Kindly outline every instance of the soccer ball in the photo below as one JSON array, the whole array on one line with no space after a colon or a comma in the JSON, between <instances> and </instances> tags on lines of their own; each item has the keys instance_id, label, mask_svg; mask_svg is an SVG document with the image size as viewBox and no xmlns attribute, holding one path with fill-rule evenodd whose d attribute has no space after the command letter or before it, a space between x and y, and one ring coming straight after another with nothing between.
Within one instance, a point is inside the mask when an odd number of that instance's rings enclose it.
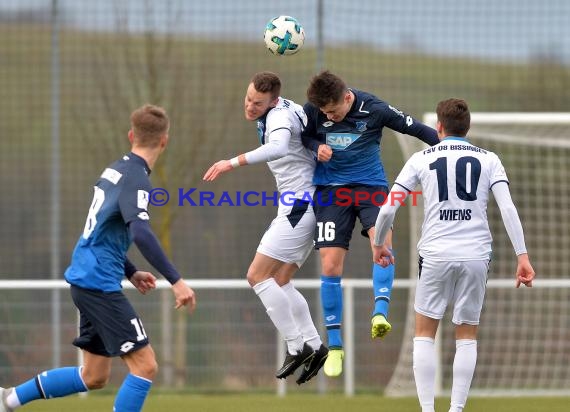
<instances>
[{"instance_id":1,"label":"soccer ball","mask_svg":"<svg viewBox=\"0 0 570 412\"><path fill-rule=\"evenodd\" d=\"M264 40L267 47L273 54L280 55L291 55L297 53L303 46L305 38L305 33L303 28L295 18L288 16L280 16L270 20L266 26L264 34Z\"/></svg>"}]
</instances>

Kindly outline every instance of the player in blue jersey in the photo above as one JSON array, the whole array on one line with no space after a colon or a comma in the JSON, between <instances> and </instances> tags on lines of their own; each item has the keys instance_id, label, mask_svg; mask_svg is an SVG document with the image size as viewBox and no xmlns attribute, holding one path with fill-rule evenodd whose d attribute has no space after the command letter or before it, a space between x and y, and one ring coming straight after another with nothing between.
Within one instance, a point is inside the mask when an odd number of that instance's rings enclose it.
<instances>
[{"instance_id":1,"label":"player in blue jersey","mask_svg":"<svg viewBox=\"0 0 570 412\"><path fill-rule=\"evenodd\" d=\"M127 250L133 241L142 254L172 285L176 308L188 305L192 311L196 304L194 291L188 287L163 251L149 224L148 204L151 185L149 179L151 169L167 145L168 139L169 120L163 108L146 104L132 113L130 130L128 136L132 146L131 151L105 169L94 186L94 194L83 232L77 243L64 277L71 286L71 296L80 313L80 332L73 344L83 350L84 364L79 367L66 367L48 370L13 388L0 388L0 412L9 412L36 399L49 399L104 387L110 378L112 357L121 357L130 371L116 395L113 411L118 412L135 412L141 410L157 370L157 363L141 320L121 290L121 280L126 277L143 295L154 288L156 278L150 272L140 271L127 259Z\"/></svg>"},{"instance_id":2,"label":"player in blue jersey","mask_svg":"<svg viewBox=\"0 0 570 412\"><path fill-rule=\"evenodd\" d=\"M341 333L342 313L342 299L341 280L345 259L357 216L362 224L362 235L370 238L373 248L374 228L380 205L387 197L388 185L380 155L380 144L383 127L414 136L431 145L438 144L437 132L371 94L348 87L340 77L328 71L324 71L312 78L307 91L308 102L304 107L309 121L302 134L303 144L315 152L318 160L313 181L316 186L314 199L317 224L315 242L321 258L322 274L321 298L328 337L329 355L324 366L325 375L338 377L342 372L342 362L344 355ZM387 318L394 273L394 264L385 268L377 264L373 264L372 272L375 302L371 322L371 338L384 337L392 328ZM391 234L387 241L391 247Z\"/></svg>"}]
</instances>

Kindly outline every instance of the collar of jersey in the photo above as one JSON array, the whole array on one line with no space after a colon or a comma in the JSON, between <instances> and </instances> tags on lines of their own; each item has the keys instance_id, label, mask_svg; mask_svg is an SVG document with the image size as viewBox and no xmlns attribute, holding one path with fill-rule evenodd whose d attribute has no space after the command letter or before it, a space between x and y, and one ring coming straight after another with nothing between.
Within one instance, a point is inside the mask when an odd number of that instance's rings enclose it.
<instances>
[{"instance_id":1,"label":"collar of jersey","mask_svg":"<svg viewBox=\"0 0 570 412\"><path fill-rule=\"evenodd\" d=\"M448 140L457 140L469 143L467 139L463 137L451 136L447 137L446 137L441 141Z\"/></svg>"},{"instance_id":2,"label":"collar of jersey","mask_svg":"<svg viewBox=\"0 0 570 412\"><path fill-rule=\"evenodd\" d=\"M136 162L142 165L145 169L148 175L150 175L151 171L151 170L148 166L145 160L141 157L132 152L130 152L128 156Z\"/></svg>"}]
</instances>

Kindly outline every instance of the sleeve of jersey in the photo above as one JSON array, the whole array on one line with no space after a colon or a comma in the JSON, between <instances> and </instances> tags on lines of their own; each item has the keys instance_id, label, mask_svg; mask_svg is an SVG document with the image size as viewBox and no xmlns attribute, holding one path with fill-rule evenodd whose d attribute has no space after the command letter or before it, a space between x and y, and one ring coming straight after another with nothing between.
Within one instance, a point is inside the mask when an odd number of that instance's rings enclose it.
<instances>
[{"instance_id":1,"label":"sleeve of jersey","mask_svg":"<svg viewBox=\"0 0 570 412\"><path fill-rule=\"evenodd\" d=\"M307 123L306 127L302 130L301 136L302 144L307 148L316 153L317 153L320 145L326 143L319 140L316 136L317 134L315 125L317 117L316 108L310 104L306 103L303 108L307 117Z\"/></svg>"},{"instance_id":2,"label":"sleeve of jersey","mask_svg":"<svg viewBox=\"0 0 570 412\"><path fill-rule=\"evenodd\" d=\"M284 116L286 114L277 112L278 113L270 113L271 118L269 118L267 123L268 133L267 140L265 144L249 152L245 153L245 157L248 164L267 162L281 158L288 154L289 147L289 143L291 136L291 126Z\"/></svg>"},{"instance_id":3,"label":"sleeve of jersey","mask_svg":"<svg viewBox=\"0 0 570 412\"><path fill-rule=\"evenodd\" d=\"M492 191L500 210L501 216L507 232L517 256L527 252L522 225L517 211L511 197L507 181L501 181L494 184L491 188Z\"/></svg>"},{"instance_id":4,"label":"sleeve of jersey","mask_svg":"<svg viewBox=\"0 0 570 412\"><path fill-rule=\"evenodd\" d=\"M142 220L147 221L151 218L148 213L149 193L151 187L147 177L145 176L134 176L131 170L131 172L125 176L125 180L119 196L119 208L124 221L128 224L130 222L134 220Z\"/></svg>"},{"instance_id":5,"label":"sleeve of jersey","mask_svg":"<svg viewBox=\"0 0 570 412\"><path fill-rule=\"evenodd\" d=\"M159 273L161 273L170 284L176 283L181 277L165 254L152 230L148 221L138 220L134 220L129 225L129 231L134 243L135 243L143 256Z\"/></svg>"},{"instance_id":6,"label":"sleeve of jersey","mask_svg":"<svg viewBox=\"0 0 570 412\"><path fill-rule=\"evenodd\" d=\"M401 133L410 135L416 137L427 144L433 146L439 143L439 139L436 130L422 123L401 111L387 104L383 103L381 106L381 117L383 124L391 129Z\"/></svg>"},{"instance_id":7,"label":"sleeve of jersey","mask_svg":"<svg viewBox=\"0 0 570 412\"><path fill-rule=\"evenodd\" d=\"M127 279L130 279L134 274L137 270L137 269L133 263L127 258L125 258L125 262L124 267L125 275Z\"/></svg>"},{"instance_id":8,"label":"sleeve of jersey","mask_svg":"<svg viewBox=\"0 0 570 412\"><path fill-rule=\"evenodd\" d=\"M383 245L389 230L393 223L397 211L401 203L400 202L404 202L408 195L407 190L404 196L398 196L398 201L390 201L390 199L395 199L392 192L401 190L396 183L392 188L385 204L381 206L375 225L375 232L374 245Z\"/></svg>"},{"instance_id":9,"label":"sleeve of jersey","mask_svg":"<svg viewBox=\"0 0 570 412\"><path fill-rule=\"evenodd\" d=\"M389 230L393 223L397 210L417 184L418 182L417 174L413 165L417 162L417 155L413 155L406 163L397 178L395 183L392 187L385 204L381 206L380 211L375 224L375 237L374 241L375 245L381 245L384 241Z\"/></svg>"}]
</instances>

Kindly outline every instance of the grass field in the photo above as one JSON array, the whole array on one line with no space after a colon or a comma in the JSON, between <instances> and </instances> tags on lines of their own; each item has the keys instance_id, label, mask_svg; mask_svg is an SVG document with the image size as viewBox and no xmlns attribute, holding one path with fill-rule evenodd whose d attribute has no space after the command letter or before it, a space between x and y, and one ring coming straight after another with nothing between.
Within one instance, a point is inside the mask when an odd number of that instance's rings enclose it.
<instances>
[{"instance_id":1,"label":"grass field","mask_svg":"<svg viewBox=\"0 0 570 412\"><path fill-rule=\"evenodd\" d=\"M196 395L154 394L146 401L144 411L149 412L199 411L204 412L264 412L268 411L275 412L293 411L298 412L319 412L374 411L403 412L420 411L416 398L387 398L371 395L361 395L350 398L339 395L309 395L278 397L274 395ZM565 412L569 410L570 398L524 398L473 398L468 401L466 412ZM36 401L21 410L43 412L76 411L88 412L112 411L113 395L91 395L81 398L75 396L47 401ZM436 411L448 411L449 399L441 398L436 401Z\"/></svg>"}]
</instances>

